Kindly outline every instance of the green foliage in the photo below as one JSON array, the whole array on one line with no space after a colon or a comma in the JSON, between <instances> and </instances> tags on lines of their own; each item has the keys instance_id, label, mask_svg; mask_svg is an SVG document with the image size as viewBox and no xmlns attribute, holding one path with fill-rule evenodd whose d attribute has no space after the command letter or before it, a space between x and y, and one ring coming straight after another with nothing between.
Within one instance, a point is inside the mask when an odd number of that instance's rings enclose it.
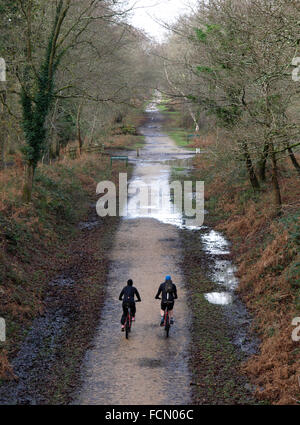
<instances>
[{"instance_id":1,"label":"green foliage","mask_svg":"<svg viewBox=\"0 0 300 425\"><path fill-rule=\"evenodd\" d=\"M295 252L296 254L300 245L300 232L299 223L300 215L300 211L297 212L283 217L279 219L279 223L281 224L288 230L289 234L289 241L290 239L289 246L291 248L295 247Z\"/></svg>"},{"instance_id":2,"label":"green foliage","mask_svg":"<svg viewBox=\"0 0 300 425\"><path fill-rule=\"evenodd\" d=\"M190 149L194 150L194 148L189 148L187 147L191 142L187 136L188 136L188 134L185 130L177 129L178 130L168 131L168 133L173 140L175 141L178 146L182 147L186 147L186 149Z\"/></svg>"},{"instance_id":3,"label":"green foliage","mask_svg":"<svg viewBox=\"0 0 300 425\"><path fill-rule=\"evenodd\" d=\"M191 94L190 94L186 96L187 98L188 99L195 103L197 103L198 100L196 96Z\"/></svg>"},{"instance_id":4,"label":"green foliage","mask_svg":"<svg viewBox=\"0 0 300 425\"><path fill-rule=\"evenodd\" d=\"M43 150L46 133L45 126L45 121L48 114L53 96L53 83L48 75L47 60L42 66L38 81L38 89L34 101L34 105L28 93L23 88L21 97L23 112L23 121L22 123L25 136L26 145L23 149L23 153L26 161L36 167L37 164L41 157Z\"/></svg>"},{"instance_id":5,"label":"green foliage","mask_svg":"<svg viewBox=\"0 0 300 425\"><path fill-rule=\"evenodd\" d=\"M197 71L203 73L209 73L209 74L213 73L213 69L209 67L205 66L197 66Z\"/></svg>"},{"instance_id":6,"label":"green foliage","mask_svg":"<svg viewBox=\"0 0 300 425\"><path fill-rule=\"evenodd\" d=\"M220 30L220 26L215 24L205 24L206 29L204 30L200 28L196 28L195 26L194 30L196 35L196 40L203 43L207 41L207 35L211 33L214 33Z\"/></svg>"},{"instance_id":7,"label":"green foliage","mask_svg":"<svg viewBox=\"0 0 300 425\"><path fill-rule=\"evenodd\" d=\"M130 124L128 124L121 127L121 133L125 135L129 134L130 135L136 135L137 133L136 127Z\"/></svg>"},{"instance_id":8,"label":"green foliage","mask_svg":"<svg viewBox=\"0 0 300 425\"><path fill-rule=\"evenodd\" d=\"M59 141L61 147L65 147L69 141L75 139L76 127L76 123L75 114L68 110L68 104L65 108L60 105L58 108L58 117L56 123L57 130L57 134Z\"/></svg>"},{"instance_id":9,"label":"green foliage","mask_svg":"<svg viewBox=\"0 0 300 425\"><path fill-rule=\"evenodd\" d=\"M54 64L52 56L53 44L55 42L55 29L62 5L61 1L56 12L56 17L52 32L50 36L44 59L40 67L33 96L30 93L29 87L30 85L28 68L25 72L26 81L25 86L22 87L21 100L23 115L22 125L24 132L26 144L22 150L25 160L29 164L35 169L43 153L46 135L45 122L51 106L53 99L54 77L56 69L59 63L58 59Z\"/></svg>"},{"instance_id":10,"label":"green foliage","mask_svg":"<svg viewBox=\"0 0 300 425\"><path fill-rule=\"evenodd\" d=\"M249 201L251 200L257 203L260 199L260 193L258 192L253 192L252 186L251 188L244 189L244 190L240 192L239 197L239 202L242 207L247 207ZM235 170L234 170L235 174L239 171ZM244 181L245 177L245 175L243 178Z\"/></svg>"},{"instance_id":11,"label":"green foliage","mask_svg":"<svg viewBox=\"0 0 300 425\"><path fill-rule=\"evenodd\" d=\"M287 244L291 258L291 262L286 272L286 277L291 286L295 288L300 288L300 263L297 257L298 252L299 254L300 240L300 232L299 225L300 211L283 217L278 220L279 225L283 226L284 228L288 230L289 235L288 244Z\"/></svg>"},{"instance_id":12,"label":"green foliage","mask_svg":"<svg viewBox=\"0 0 300 425\"><path fill-rule=\"evenodd\" d=\"M288 281L293 287L298 288L300 289L300 262L299 262L295 261L297 262L292 262L287 271L287 279Z\"/></svg>"},{"instance_id":13,"label":"green foliage","mask_svg":"<svg viewBox=\"0 0 300 425\"><path fill-rule=\"evenodd\" d=\"M18 9L16 2L13 0L1 0L0 5L0 14L3 16L10 16L10 14L16 13Z\"/></svg>"},{"instance_id":14,"label":"green foliage","mask_svg":"<svg viewBox=\"0 0 300 425\"><path fill-rule=\"evenodd\" d=\"M230 127L235 125L240 117L241 113L241 109L236 105L232 105L230 106L224 107L220 106L216 106L214 112L220 124L225 127Z\"/></svg>"},{"instance_id":15,"label":"green foliage","mask_svg":"<svg viewBox=\"0 0 300 425\"><path fill-rule=\"evenodd\" d=\"M18 253L16 252L21 252L23 248L24 242L31 242L32 236L28 229L26 225L22 223L21 224L8 218L4 216L0 215L0 222L1 232L4 237L6 241L7 251L13 254Z\"/></svg>"},{"instance_id":16,"label":"green foliage","mask_svg":"<svg viewBox=\"0 0 300 425\"><path fill-rule=\"evenodd\" d=\"M194 29L196 34L197 40L201 42L205 42L207 38L207 34L203 30L199 28L196 28Z\"/></svg>"},{"instance_id":17,"label":"green foliage","mask_svg":"<svg viewBox=\"0 0 300 425\"><path fill-rule=\"evenodd\" d=\"M211 33L215 33L219 31L221 29L220 25L216 24L206 24L207 30L207 34Z\"/></svg>"},{"instance_id":18,"label":"green foliage","mask_svg":"<svg viewBox=\"0 0 300 425\"><path fill-rule=\"evenodd\" d=\"M47 221L51 217L55 217L56 222L67 221L72 221L74 217L72 200L73 190L72 186L69 186L67 192L63 180L54 180L39 172L36 177L36 183L37 185L36 190L37 198L36 202L37 210L42 221ZM79 189L77 185L75 191Z\"/></svg>"}]
</instances>

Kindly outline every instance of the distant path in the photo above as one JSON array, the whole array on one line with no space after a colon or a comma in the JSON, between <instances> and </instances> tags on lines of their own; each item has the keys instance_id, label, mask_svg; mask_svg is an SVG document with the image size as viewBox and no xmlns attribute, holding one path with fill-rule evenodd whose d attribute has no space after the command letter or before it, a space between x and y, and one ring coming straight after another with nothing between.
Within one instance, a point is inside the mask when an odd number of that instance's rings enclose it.
<instances>
[{"instance_id":1,"label":"distant path","mask_svg":"<svg viewBox=\"0 0 300 425\"><path fill-rule=\"evenodd\" d=\"M123 220L117 233L111 256L112 263L108 281L107 297L98 331L95 337L94 346L87 354L84 367L84 385L75 403L86 404L186 404L191 403L190 378L188 367L188 352L190 337L186 296L181 273L177 265L181 256L177 228L171 224L166 224L153 218L138 217ZM168 178L170 170L169 165L157 162L159 158L164 158L165 154L177 154L185 152L175 146L173 141L168 137L159 133L159 123L155 124L155 120L159 115L149 113L149 122L145 129L146 145L141 151L141 158L137 162L134 177L149 181ZM165 338L164 331L159 325L159 301L153 300L157 289L166 274L170 274L178 287L179 300L176 304L175 316L176 320L169 339ZM121 304L118 300L118 295L128 278L132 278L142 297L142 303L137 303L137 319L128 341L120 330Z\"/></svg>"}]
</instances>

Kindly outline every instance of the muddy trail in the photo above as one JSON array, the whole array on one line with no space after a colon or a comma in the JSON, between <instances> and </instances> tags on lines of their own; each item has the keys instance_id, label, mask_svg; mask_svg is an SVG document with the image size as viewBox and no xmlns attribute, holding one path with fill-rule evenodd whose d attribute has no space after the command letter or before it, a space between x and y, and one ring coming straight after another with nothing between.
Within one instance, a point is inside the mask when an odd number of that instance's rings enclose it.
<instances>
[{"instance_id":1,"label":"muddy trail","mask_svg":"<svg viewBox=\"0 0 300 425\"><path fill-rule=\"evenodd\" d=\"M229 258L229 245L222 235L204 226L197 228L186 226L185 219L172 203L172 199L166 199L158 206L149 195L149 205L142 207L138 203L137 195L131 195L128 206L128 213L120 225L111 254L111 261L106 301L92 350L87 352L82 373L84 385L75 399L75 404L186 404L199 403L193 388L192 331L192 322L188 299L191 294L180 267L181 259L184 258L185 240L182 236L182 231L188 240L191 231L195 235L206 264L206 273L215 286L214 291L203 294L205 302L218 310L222 309L221 323L212 323L212 327L225 328L238 361L256 352L258 341L252 338L249 333L251 321L245 308L234 292L238 282L234 275L235 270ZM149 118L142 131L146 138L145 147L141 150L139 158L130 158L136 167L129 185L133 188L141 182L149 186L156 183L164 190L169 184L173 167L183 166L188 170L191 165L191 152L177 147L171 139L161 131L162 116L153 105L147 110ZM179 299L176 303L175 322L169 339L165 338L164 331L159 326L159 304L154 298L158 286L166 274L171 274L177 286ZM121 307L117 297L128 278L132 278L141 295L142 303L137 304L137 318L128 341L118 327ZM236 376L229 376L234 382L235 391L243 394L242 402L253 402L251 395L252 389L235 369ZM214 403L222 403L224 399L215 397ZM205 322L211 322L208 316Z\"/></svg>"},{"instance_id":2,"label":"muddy trail","mask_svg":"<svg viewBox=\"0 0 300 425\"><path fill-rule=\"evenodd\" d=\"M66 399L73 404L135 405L144 404L199 404L231 402L231 393L226 400L221 394L227 389L227 379L231 379L233 391L244 395L233 402L255 402L252 396L253 389L238 371L239 362L257 351L258 342L249 332L251 320L243 304L235 293L238 283L230 256L230 245L221 234L205 226L194 228L187 226L184 218L167 194L161 206L153 205L152 198L144 209L139 206L137 193L133 190L129 195L128 214L121 221L107 255L109 262L105 294L100 303L94 302L94 321L99 321L92 345L86 351L81 370L81 379L71 383L72 394ZM47 404L47 395L41 393L41 385L51 387L51 381L46 379L47 373L58 360L55 354L73 320L74 310L68 299L76 286L78 276L67 270L49 284L47 307L42 317L36 318L15 359L12 364L17 380L1 387L0 392L0 404ZM142 129L146 142L137 159L133 152L129 153L129 160L135 167L129 184L133 188L141 182L148 184L158 183L165 195L175 166L190 170L192 153L176 146L172 139L162 132L163 117L153 104L147 109L148 120ZM178 291L179 298L175 307L175 321L168 339L160 325L160 303L154 298L159 285L167 274L171 274ZM132 278L141 295L142 302L137 304L136 320L128 341L120 329L121 303L117 298L128 278ZM215 331L220 329L227 338L226 343L232 351L225 351L221 360L207 351L208 358L213 364L225 362L217 367L227 371L225 375L211 367L213 383L207 381L206 360L197 359L198 342L207 335L211 338L210 346L214 345ZM194 251L188 251L194 246L206 278L211 282L207 287L198 282L194 293L188 280L195 264L190 263L187 273L182 262L188 264L189 256L195 256ZM79 225L90 239L101 237L101 222L94 209L91 219ZM195 332L198 318L196 302L190 300L194 297L201 301L203 334ZM201 377L201 394L197 395L195 389ZM55 300L61 291L64 295L59 304ZM200 361L202 373L195 373ZM220 395L215 390L215 379L220 390ZM237 360L233 365L229 357L235 356ZM60 376L56 375L55 380L59 383Z\"/></svg>"},{"instance_id":3,"label":"muddy trail","mask_svg":"<svg viewBox=\"0 0 300 425\"><path fill-rule=\"evenodd\" d=\"M169 222L170 218L166 209L136 209L136 198L131 196L128 205L128 215L120 225L111 254L111 261L106 300L95 340L95 347L87 353L83 371L84 385L75 402L81 404L191 404L189 361L190 325L183 277L178 266L178 258L181 258L181 249L176 226ZM147 185L159 181L160 185L168 185L170 169L168 162L177 158L188 158L189 154L176 147L170 138L159 132L159 115L151 112L147 128L143 129L147 143L137 160L131 184L142 181ZM158 287L167 274L171 274L174 281L177 285L179 300L176 304L176 318L169 340L165 336L164 329L159 327L160 315L160 302L154 299ZM140 293L142 300L137 306L136 320L128 341L119 328L121 305L118 296L128 278L132 278ZM170 382L173 389L170 393Z\"/></svg>"}]
</instances>

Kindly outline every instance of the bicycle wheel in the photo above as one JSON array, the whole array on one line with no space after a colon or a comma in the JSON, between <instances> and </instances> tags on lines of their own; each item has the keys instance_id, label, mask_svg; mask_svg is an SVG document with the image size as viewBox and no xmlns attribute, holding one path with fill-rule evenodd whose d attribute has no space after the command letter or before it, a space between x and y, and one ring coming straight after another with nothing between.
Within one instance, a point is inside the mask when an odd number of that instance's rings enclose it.
<instances>
[{"instance_id":1,"label":"bicycle wheel","mask_svg":"<svg viewBox=\"0 0 300 425\"><path fill-rule=\"evenodd\" d=\"M129 329L128 318L126 321L125 333L126 339L128 339L129 333Z\"/></svg>"},{"instance_id":2,"label":"bicycle wheel","mask_svg":"<svg viewBox=\"0 0 300 425\"><path fill-rule=\"evenodd\" d=\"M166 336L168 339L169 335L170 325L169 319L169 315L168 313L166 314L165 325Z\"/></svg>"},{"instance_id":3,"label":"bicycle wheel","mask_svg":"<svg viewBox=\"0 0 300 425\"><path fill-rule=\"evenodd\" d=\"M130 332L131 318L130 312L129 311L126 319L126 323L125 332L126 330L125 336L126 334L126 339L128 339L129 333Z\"/></svg>"}]
</instances>

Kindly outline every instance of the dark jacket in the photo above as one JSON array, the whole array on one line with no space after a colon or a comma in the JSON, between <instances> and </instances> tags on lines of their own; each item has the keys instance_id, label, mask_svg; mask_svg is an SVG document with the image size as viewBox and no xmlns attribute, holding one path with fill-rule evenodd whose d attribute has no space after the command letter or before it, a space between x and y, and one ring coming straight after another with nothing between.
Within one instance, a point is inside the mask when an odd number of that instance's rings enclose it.
<instances>
[{"instance_id":1,"label":"dark jacket","mask_svg":"<svg viewBox=\"0 0 300 425\"><path fill-rule=\"evenodd\" d=\"M162 302L171 301L173 301L178 298L177 294L177 290L176 286L172 281L172 292L167 293L166 290L166 282L163 282L159 287L158 291L155 297L157 300L162 292Z\"/></svg>"},{"instance_id":2,"label":"dark jacket","mask_svg":"<svg viewBox=\"0 0 300 425\"><path fill-rule=\"evenodd\" d=\"M119 297L119 299L121 302L123 298L123 304L128 302L131 303L135 302L134 297L136 295L138 301L142 301L141 300L138 290L133 286L127 285L122 290Z\"/></svg>"}]
</instances>

